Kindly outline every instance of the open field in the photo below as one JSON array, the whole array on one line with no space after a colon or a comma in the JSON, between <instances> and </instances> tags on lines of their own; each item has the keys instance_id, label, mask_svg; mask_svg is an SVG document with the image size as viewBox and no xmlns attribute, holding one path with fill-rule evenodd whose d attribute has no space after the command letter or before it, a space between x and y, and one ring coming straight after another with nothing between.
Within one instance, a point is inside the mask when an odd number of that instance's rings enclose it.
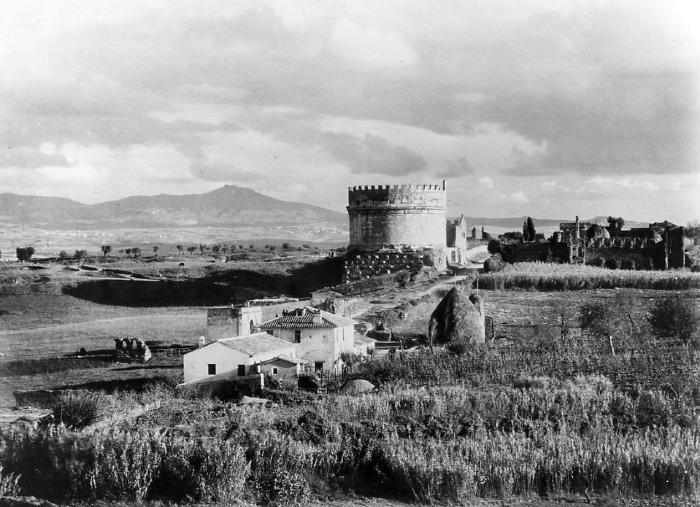
<instances>
[{"instance_id":1,"label":"open field","mask_svg":"<svg viewBox=\"0 0 700 507\"><path fill-rule=\"evenodd\" d=\"M549 290L480 289L486 313L494 318L498 341L457 356L437 348L435 355L424 348L357 364L340 379L363 378L379 386L376 392L358 397L331 391L325 395L280 391L263 392L275 403L257 407L239 406L229 401L199 400L171 387L182 379L180 356L156 356L147 365L120 363L101 357L40 359L85 349L112 349L112 336L133 336L170 343L191 343L207 330L204 305L108 304L124 295L88 290L74 291L81 285L113 283L106 272L74 272L52 267L42 271L4 271L5 280L20 279L20 283L6 283L0 296L0 341L8 354L0 362L0 408L11 414L12 391L77 390L71 399L79 406L100 405L95 421L85 427L1 431L3 474L18 473L24 492L62 502L99 502L194 501L205 503L289 504L331 500L334 505L401 505L405 502L492 505L613 505L623 497L627 505L692 505L700 499L700 429L697 415L698 351L651 335L648 324L648 309L661 298L680 293L700 308L700 290L615 289ZM184 271L171 264L142 264L120 260L117 269L168 281L205 279L224 287L241 283L264 294L280 294L306 274L304 259L252 260L221 266L196 260ZM452 285L468 287L472 280L444 279L371 294L363 320L384 321L393 333L424 335L432 310ZM582 305L593 302L623 306L633 326L615 337L615 353L602 341L578 330ZM139 288L143 280L117 279L114 287ZM267 307L265 319L279 309ZM557 276L566 276L565 268L557 267ZM95 399L85 391L104 393Z\"/></svg>"}]
</instances>

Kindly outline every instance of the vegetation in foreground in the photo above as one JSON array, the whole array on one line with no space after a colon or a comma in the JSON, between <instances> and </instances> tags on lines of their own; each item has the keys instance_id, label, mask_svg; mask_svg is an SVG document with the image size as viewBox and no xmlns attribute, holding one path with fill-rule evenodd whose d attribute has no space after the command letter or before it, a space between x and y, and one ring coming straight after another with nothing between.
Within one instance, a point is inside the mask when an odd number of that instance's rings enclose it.
<instances>
[{"instance_id":1,"label":"vegetation in foreground","mask_svg":"<svg viewBox=\"0 0 700 507\"><path fill-rule=\"evenodd\" d=\"M0 442L4 477L19 478L18 487L25 493L60 501L112 500L138 502L150 499L166 501L226 502L239 498L264 504L284 504L330 494L380 495L423 502L457 502L475 498L510 498L526 496L572 495L678 496L692 502L700 493L700 429L692 408L698 396L697 352L687 347L673 348L637 362L629 349L620 348L615 356L601 350L574 349L570 355L534 348L507 351L483 348L457 356L443 352L379 358L359 365L355 374L380 384L379 392L362 396L331 394L323 397L299 392L268 392L277 404L260 407L237 406L227 402L193 399L163 386L141 394L121 394L110 410L112 419L71 431L63 425L3 433ZM72 421L90 420L99 399L65 398L62 411L72 413ZM625 373L608 376L581 373L587 369ZM133 417L116 417L139 406L145 407ZM672 375L673 364L687 369L686 375ZM654 386L628 382L630 378L649 379ZM570 348L566 342L554 347Z\"/></svg>"},{"instance_id":2,"label":"vegetation in foreground","mask_svg":"<svg viewBox=\"0 0 700 507\"><path fill-rule=\"evenodd\" d=\"M683 270L653 271L615 270L586 265L527 262L505 265L501 271L487 273L478 277L478 285L479 289L530 289L548 291L627 288L665 290L683 290L700 288L700 273Z\"/></svg>"}]
</instances>

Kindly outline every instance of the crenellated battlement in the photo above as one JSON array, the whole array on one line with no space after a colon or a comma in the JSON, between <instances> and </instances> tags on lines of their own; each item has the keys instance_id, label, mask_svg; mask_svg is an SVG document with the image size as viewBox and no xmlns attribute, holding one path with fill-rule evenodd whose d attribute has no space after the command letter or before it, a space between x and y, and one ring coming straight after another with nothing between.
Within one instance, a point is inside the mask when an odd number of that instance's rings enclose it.
<instances>
[{"instance_id":1,"label":"crenellated battlement","mask_svg":"<svg viewBox=\"0 0 700 507\"><path fill-rule=\"evenodd\" d=\"M414 185L410 184L378 185L361 185L348 187L348 192L362 192L370 190L413 190L411 191L427 190L432 191L439 190L446 191L446 182L443 180L442 184L422 184Z\"/></svg>"},{"instance_id":2,"label":"crenellated battlement","mask_svg":"<svg viewBox=\"0 0 700 507\"><path fill-rule=\"evenodd\" d=\"M364 208L424 208L428 210L433 208L444 209L446 202L446 193L445 183L440 184L405 185L371 185L348 187L348 210Z\"/></svg>"}]
</instances>

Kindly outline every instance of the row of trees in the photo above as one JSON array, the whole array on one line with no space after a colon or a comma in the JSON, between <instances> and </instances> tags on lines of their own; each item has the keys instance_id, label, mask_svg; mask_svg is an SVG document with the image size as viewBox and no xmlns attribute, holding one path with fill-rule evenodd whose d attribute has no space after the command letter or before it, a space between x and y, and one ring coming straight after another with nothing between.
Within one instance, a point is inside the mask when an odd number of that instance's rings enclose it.
<instances>
[{"instance_id":1,"label":"row of trees","mask_svg":"<svg viewBox=\"0 0 700 507\"><path fill-rule=\"evenodd\" d=\"M207 253L220 254L233 253L244 250L244 245L240 244L234 244L226 245L222 244L190 246L185 249L181 244L175 245L179 255L184 255L185 250L192 256L198 251L203 255ZM66 260L70 258L79 259L87 258L88 255L87 250L75 250L72 255L65 250L61 250L58 255L59 259ZM21 247L16 249L16 256L19 261L29 261L35 252L34 247ZM118 250L118 254L124 254L128 257L132 257L136 258L141 256L142 252L141 248L137 247L133 247ZM113 251L112 245L102 245L101 250L103 258L109 256ZM277 249L277 245L266 244L263 248L267 251L273 252ZM295 249L288 242L284 242L281 246L283 250L288 250ZM311 249L311 245L305 244L297 250ZM152 246L154 256L158 254L159 246ZM249 244L248 249L252 251L256 248L254 244ZM312 247L317 250L319 247Z\"/></svg>"}]
</instances>

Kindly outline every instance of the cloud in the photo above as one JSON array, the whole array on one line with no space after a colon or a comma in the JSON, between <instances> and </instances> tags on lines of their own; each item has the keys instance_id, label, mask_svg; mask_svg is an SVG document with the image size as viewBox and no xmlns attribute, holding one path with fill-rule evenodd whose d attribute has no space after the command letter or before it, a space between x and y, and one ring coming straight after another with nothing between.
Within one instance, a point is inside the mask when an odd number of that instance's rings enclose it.
<instances>
[{"instance_id":1,"label":"cloud","mask_svg":"<svg viewBox=\"0 0 700 507\"><path fill-rule=\"evenodd\" d=\"M367 173L391 175L407 175L421 171L426 168L426 162L422 157L403 146L392 145L382 138L368 133L361 139L348 134L328 133L326 136L328 149L332 155L345 164L355 173Z\"/></svg>"},{"instance_id":2,"label":"cloud","mask_svg":"<svg viewBox=\"0 0 700 507\"><path fill-rule=\"evenodd\" d=\"M336 54L350 63L365 69L400 67L410 67L418 61L418 56L397 30L385 31L370 27L362 26L345 19L340 19L335 25L330 40L330 46Z\"/></svg>"},{"instance_id":3,"label":"cloud","mask_svg":"<svg viewBox=\"0 0 700 507\"><path fill-rule=\"evenodd\" d=\"M436 176L444 178L461 177L470 175L474 173L474 169L468 161L466 157L458 157L458 158L445 161L445 169L437 172Z\"/></svg>"},{"instance_id":4,"label":"cloud","mask_svg":"<svg viewBox=\"0 0 700 507\"><path fill-rule=\"evenodd\" d=\"M485 7L474 1L456 2L333 2L268 0L210 1L200 5L180 0L99 4L77 0L69 5L61 2L6 3L0 6L1 126L0 170L12 189L32 193L43 191L80 199L85 193L118 198L135 188L141 193L189 193L226 182L337 207L344 187L373 169L393 182L450 176L452 203L479 203L479 210L506 210L498 195L530 198L528 209L544 217L568 206L614 206L633 192L655 192L654 202L634 202L628 211L688 214L697 207L687 182L700 166L699 39L689 2L668 8L657 2L599 3L500 0ZM85 183L42 184L70 174ZM492 192L475 174L497 180L498 192ZM152 159L160 154L173 168L170 181L165 166ZM539 209L541 196L553 203ZM675 191L663 180L680 182ZM129 174L129 185L119 182L123 174Z\"/></svg>"},{"instance_id":5,"label":"cloud","mask_svg":"<svg viewBox=\"0 0 700 507\"><path fill-rule=\"evenodd\" d=\"M531 201L529 199L522 190L507 194L502 194L498 197L502 201L512 202L519 203L527 203Z\"/></svg>"},{"instance_id":6,"label":"cloud","mask_svg":"<svg viewBox=\"0 0 700 507\"><path fill-rule=\"evenodd\" d=\"M494 179L490 177L485 176L480 178L479 177L478 184L482 187L490 189L494 188L495 184Z\"/></svg>"}]
</instances>

